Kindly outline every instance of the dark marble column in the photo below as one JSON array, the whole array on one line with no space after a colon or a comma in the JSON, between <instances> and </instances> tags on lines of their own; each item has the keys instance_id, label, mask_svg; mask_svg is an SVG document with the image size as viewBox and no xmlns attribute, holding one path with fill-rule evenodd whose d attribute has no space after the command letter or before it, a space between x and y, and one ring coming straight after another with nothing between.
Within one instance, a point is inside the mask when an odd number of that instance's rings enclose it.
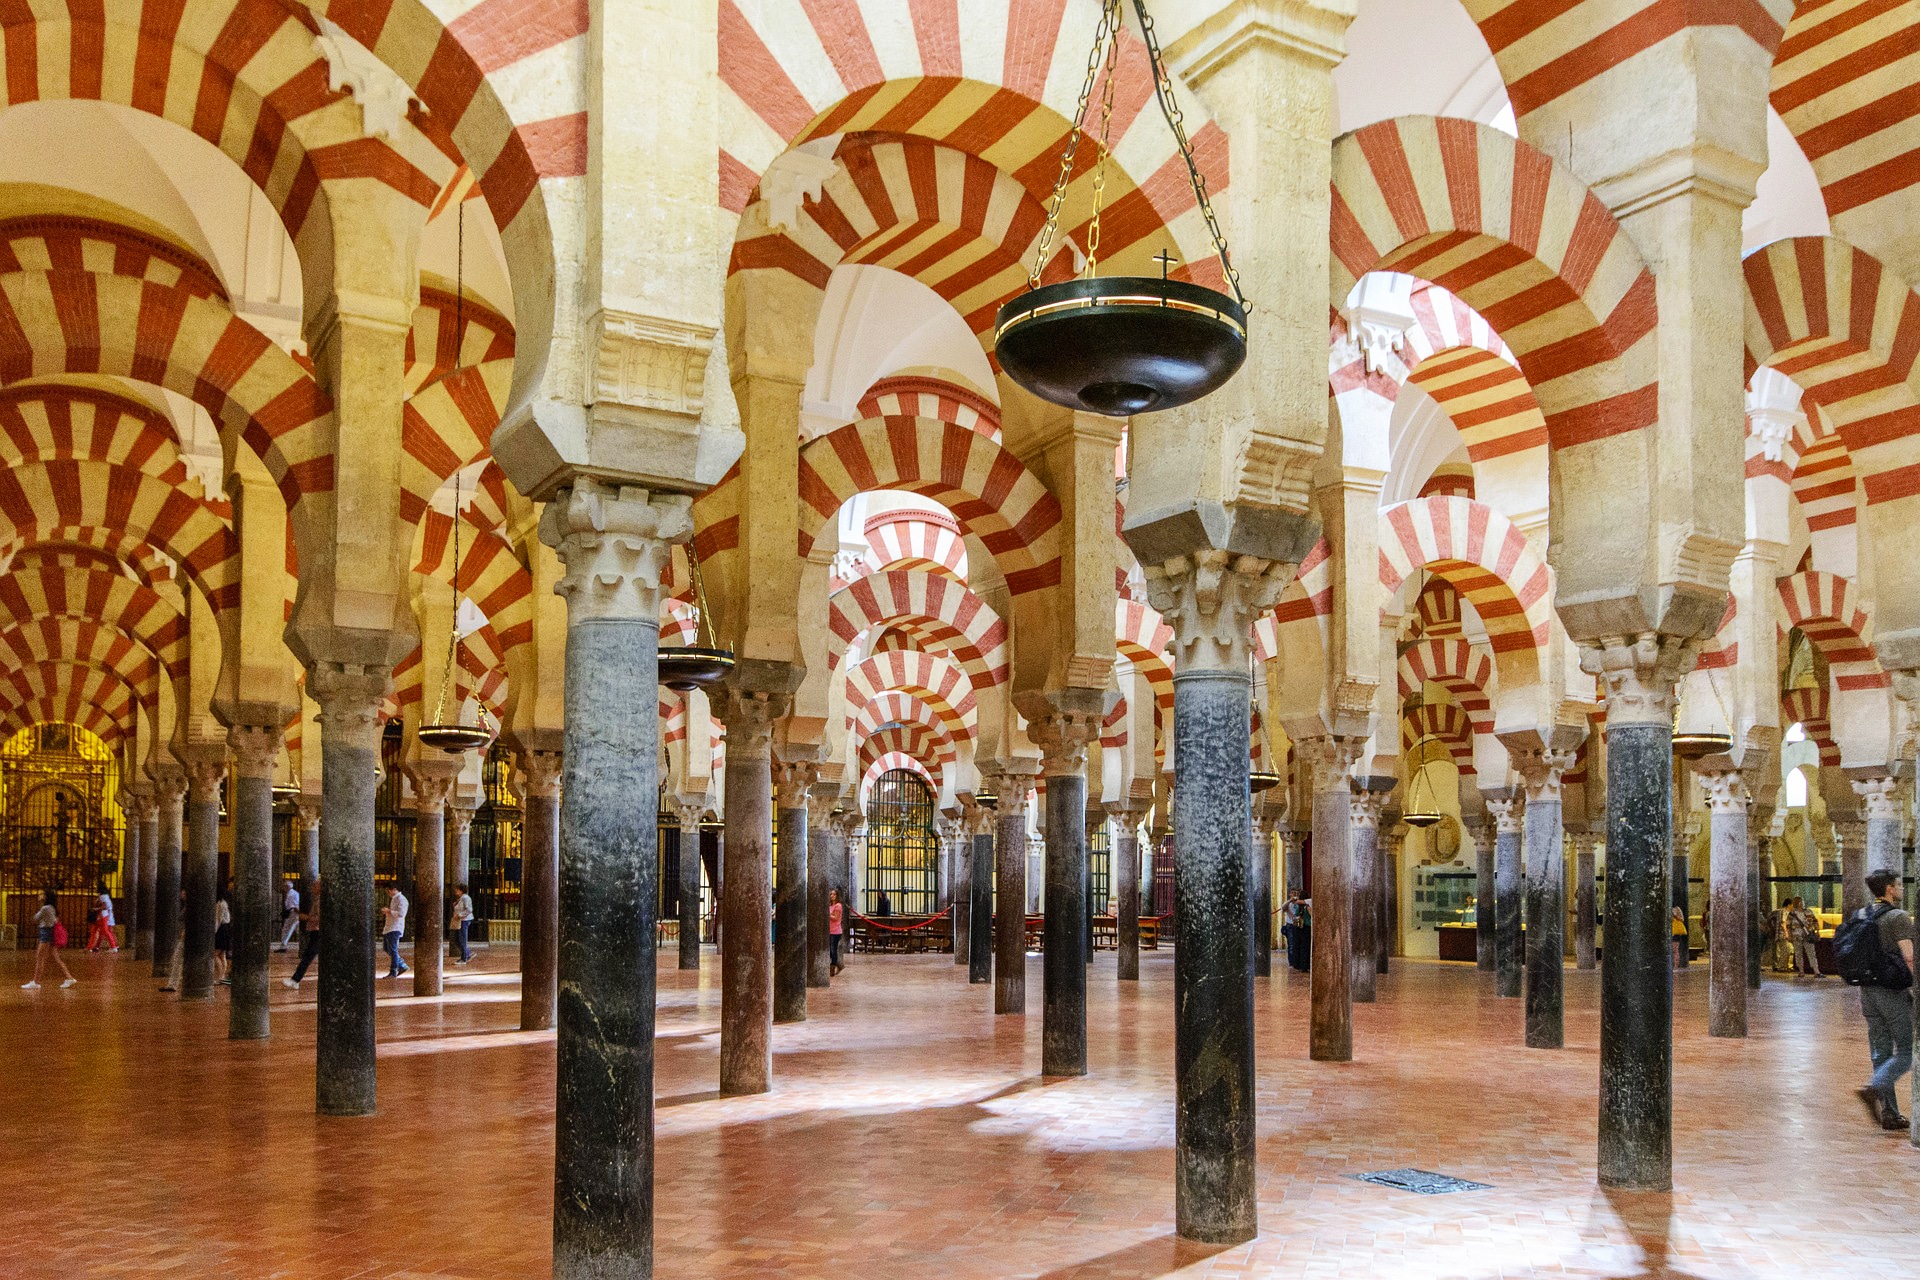
<instances>
[{"instance_id":1,"label":"dark marble column","mask_svg":"<svg viewBox=\"0 0 1920 1280\"><path fill-rule=\"evenodd\" d=\"M566 572L555 587L568 603L558 826L558 989L552 1271L559 1280L652 1275L653 1216L656 923L658 896L658 624L661 582L672 544L692 534L689 499L584 480L561 490L542 512L540 538L557 551ZM529 768L529 820L534 789Z\"/></svg>"},{"instance_id":2,"label":"dark marble column","mask_svg":"<svg viewBox=\"0 0 1920 1280\"><path fill-rule=\"evenodd\" d=\"M1397 813L1388 813L1385 818L1378 842L1380 892L1378 896L1379 914L1376 934L1379 944L1376 949L1377 973L1383 975L1390 972L1392 955L1398 944L1397 932L1399 915L1398 904L1399 889L1398 880L1399 855L1403 845L1405 832Z\"/></svg>"},{"instance_id":3,"label":"dark marble column","mask_svg":"<svg viewBox=\"0 0 1920 1280\"><path fill-rule=\"evenodd\" d=\"M1468 821L1468 829L1475 846L1476 950L1476 968L1482 971L1495 972L1498 968L1498 949L1496 911L1497 887L1497 827L1491 816Z\"/></svg>"},{"instance_id":4,"label":"dark marble column","mask_svg":"<svg viewBox=\"0 0 1920 1280\"><path fill-rule=\"evenodd\" d=\"M1121 981L1137 981L1139 976L1140 930L1140 857L1139 824L1143 816L1143 810L1128 805L1114 809L1113 874L1116 891L1117 978Z\"/></svg>"},{"instance_id":5,"label":"dark marble column","mask_svg":"<svg viewBox=\"0 0 1920 1280\"><path fill-rule=\"evenodd\" d=\"M415 814L414 882L409 918L413 926L413 994L417 997L439 996L443 992L445 887L446 808L460 767L456 758L432 759L447 754L431 748L421 748L429 757L412 767Z\"/></svg>"},{"instance_id":6,"label":"dark marble column","mask_svg":"<svg viewBox=\"0 0 1920 1280\"><path fill-rule=\"evenodd\" d=\"M1862 820L1836 818L1833 822L1834 837L1838 852L1842 879L1840 908L1843 918L1849 918L1866 906L1868 895L1864 884L1867 871L1867 824Z\"/></svg>"},{"instance_id":7,"label":"dark marble column","mask_svg":"<svg viewBox=\"0 0 1920 1280\"><path fill-rule=\"evenodd\" d=\"M283 742L280 725L235 725L229 729L229 747L236 762L228 800L233 833L234 900L232 904L229 1039L264 1039L269 1037L269 973L271 948L279 933L279 896L274 871L272 774Z\"/></svg>"},{"instance_id":8,"label":"dark marble column","mask_svg":"<svg viewBox=\"0 0 1920 1280\"><path fill-rule=\"evenodd\" d=\"M1712 1037L1743 1038L1747 1035L1747 955L1749 923L1748 892L1750 861L1747 842L1748 794L1740 772L1728 769L1701 773L1701 780L1708 797L1710 811L1709 920L1708 938L1710 971L1708 1031Z\"/></svg>"},{"instance_id":9,"label":"dark marble column","mask_svg":"<svg viewBox=\"0 0 1920 1280\"><path fill-rule=\"evenodd\" d=\"M957 816L944 820L941 825L941 841L948 850L952 877L950 906L951 912L950 920L955 966L964 968L968 965L970 952L971 888L970 870L972 837L968 817L963 808Z\"/></svg>"},{"instance_id":10,"label":"dark marble column","mask_svg":"<svg viewBox=\"0 0 1920 1280\"><path fill-rule=\"evenodd\" d=\"M303 794L296 798L297 814L295 828L301 843L300 864L300 888L304 896L320 874L320 831L323 808L322 798L317 794Z\"/></svg>"},{"instance_id":11,"label":"dark marble column","mask_svg":"<svg viewBox=\"0 0 1920 1280\"><path fill-rule=\"evenodd\" d=\"M1253 953L1254 973L1256 977L1270 977L1273 945L1272 868L1273 833L1277 819L1269 814L1256 814L1254 821L1250 861L1253 932Z\"/></svg>"},{"instance_id":12,"label":"dark marble column","mask_svg":"<svg viewBox=\"0 0 1920 1280\"><path fill-rule=\"evenodd\" d=\"M116 797L123 819L123 846L121 866L121 898L116 914L116 925L122 948L130 954L136 954L136 939L141 929L140 882L142 861L141 846L141 798L123 787Z\"/></svg>"},{"instance_id":13,"label":"dark marble column","mask_svg":"<svg viewBox=\"0 0 1920 1280\"><path fill-rule=\"evenodd\" d=\"M146 853L142 891L149 909L144 914L143 934L144 958L152 960L154 977L166 976L179 926L179 888L182 806L184 799L184 773L176 775L171 766L155 772L154 791L144 800L142 845Z\"/></svg>"},{"instance_id":14,"label":"dark marble column","mask_svg":"<svg viewBox=\"0 0 1920 1280\"><path fill-rule=\"evenodd\" d=\"M721 1017L720 1090L725 1095L765 1093L770 1087L774 981L771 931L773 810L771 736L775 720L785 713L785 695L756 692L730 694L724 699L726 734L725 840L721 893Z\"/></svg>"},{"instance_id":15,"label":"dark marble column","mask_svg":"<svg viewBox=\"0 0 1920 1280\"><path fill-rule=\"evenodd\" d=\"M809 821L808 794L817 778L818 766L808 761L778 762L771 765L777 798L778 860L773 913L774 945L773 1020L778 1023L802 1022L807 1018L808 956Z\"/></svg>"},{"instance_id":16,"label":"dark marble column","mask_svg":"<svg viewBox=\"0 0 1920 1280\"><path fill-rule=\"evenodd\" d=\"M181 995L182 1000L211 1000L214 982L214 921L219 865L220 786L227 772L226 747L188 747L194 755L187 761L188 791L186 811L187 837L182 870L184 937Z\"/></svg>"},{"instance_id":17,"label":"dark marble column","mask_svg":"<svg viewBox=\"0 0 1920 1280\"><path fill-rule=\"evenodd\" d=\"M1086 957L1088 918L1088 860L1085 749L1100 728L1100 694L1092 693L1085 706L1060 707L1028 717L1029 737L1042 752L1041 766L1045 782L1044 821L1045 853L1042 1073L1050 1077L1086 1074Z\"/></svg>"},{"instance_id":18,"label":"dark marble column","mask_svg":"<svg viewBox=\"0 0 1920 1280\"><path fill-rule=\"evenodd\" d=\"M563 750L524 750L516 753L523 782L521 965L521 1026L524 1031L557 1026L561 954L560 884L565 803L561 790L566 774ZM649 827L650 841L657 846L657 831ZM649 955L657 945L649 935Z\"/></svg>"},{"instance_id":19,"label":"dark marble column","mask_svg":"<svg viewBox=\"0 0 1920 1280\"><path fill-rule=\"evenodd\" d=\"M1352 793L1350 771L1363 745L1362 739L1330 736L1296 741L1296 750L1313 770L1313 845L1311 901L1311 986L1310 1057L1317 1061L1350 1061L1352 1057Z\"/></svg>"},{"instance_id":20,"label":"dark marble column","mask_svg":"<svg viewBox=\"0 0 1920 1280\"><path fill-rule=\"evenodd\" d=\"M1497 995L1507 998L1520 998L1523 992L1524 956L1522 941L1522 863L1524 818L1518 797L1487 799L1487 807L1496 825L1494 915L1495 919Z\"/></svg>"},{"instance_id":21,"label":"dark marble column","mask_svg":"<svg viewBox=\"0 0 1920 1280\"><path fill-rule=\"evenodd\" d=\"M138 827L141 853L138 876L132 895L137 899L136 921L132 933L132 949L136 960L152 959L155 904L155 882L158 864L158 813L157 802L151 793L143 792L135 796L136 807L129 816L129 823Z\"/></svg>"},{"instance_id":22,"label":"dark marble column","mask_svg":"<svg viewBox=\"0 0 1920 1280\"><path fill-rule=\"evenodd\" d=\"M389 684L390 671L317 661L309 665L306 690L320 708L322 787L318 1025L316 1031L316 1101L319 1114L341 1116L372 1115L376 1104L374 992L374 890L375 802L380 776L378 711Z\"/></svg>"},{"instance_id":23,"label":"dark marble column","mask_svg":"<svg viewBox=\"0 0 1920 1280\"><path fill-rule=\"evenodd\" d=\"M1747 827L1749 936L1747 952L1747 984L1749 991L1760 990L1763 959L1767 949L1766 925L1771 909L1767 892L1767 880L1770 875L1767 834L1771 824L1771 810L1750 804Z\"/></svg>"},{"instance_id":24,"label":"dark marble column","mask_svg":"<svg viewBox=\"0 0 1920 1280\"><path fill-rule=\"evenodd\" d=\"M702 871L700 851L700 822L706 810L705 796L683 797L678 798L675 809L679 830L678 883L678 950L677 967L684 971L697 971L700 967L700 914Z\"/></svg>"},{"instance_id":25,"label":"dark marble column","mask_svg":"<svg viewBox=\"0 0 1920 1280\"><path fill-rule=\"evenodd\" d=\"M844 907L843 917L846 931L842 938L840 964L843 971L852 961L853 917L858 905L855 898L853 869L854 847L864 829L864 819L856 808L835 809L831 818L833 841L829 864L829 890L837 890Z\"/></svg>"},{"instance_id":26,"label":"dark marble column","mask_svg":"<svg viewBox=\"0 0 1920 1280\"><path fill-rule=\"evenodd\" d=\"M1513 766L1523 779L1525 791L1523 835L1525 941L1524 946L1525 1043L1529 1048L1564 1048L1565 861L1562 778L1575 762L1574 752L1525 748L1512 751Z\"/></svg>"},{"instance_id":27,"label":"dark marble column","mask_svg":"<svg viewBox=\"0 0 1920 1280\"><path fill-rule=\"evenodd\" d=\"M996 808L994 1013L999 1014L1021 1014L1025 1012L1025 949L1024 936L1027 889L1027 815L1032 787L1032 775L1023 772L997 775L992 786L999 797Z\"/></svg>"},{"instance_id":28,"label":"dark marble column","mask_svg":"<svg viewBox=\"0 0 1920 1280\"><path fill-rule=\"evenodd\" d=\"M1379 823L1388 795L1385 791L1359 790L1352 795L1350 805L1350 854L1352 869L1351 913L1349 923L1351 958L1350 992L1353 1003L1372 1003L1376 999L1379 900L1383 889L1379 876ZM1317 893L1314 926L1319 926Z\"/></svg>"},{"instance_id":29,"label":"dark marble column","mask_svg":"<svg viewBox=\"0 0 1920 1280\"><path fill-rule=\"evenodd\" d=\"M1597 966L1596 925L1596 855L1597 837L1588 831L1574 834L1575 860L1575 880L1574 899L1575 907L1574 940L1576 969L1591 970Z\"/></svg>"},{"instance_id":30,"label":"dark marble column","mask_svg":"<svg viewBox=\"0 0 1920 1280\"><path fill-rule=\"evenodd\" d=\"M1606 895L1601 998L1598 1175L1601 1186L1635 1190L1670 1190L1672 1183L1672 998L1669 877L1673 784L1671 729L1675 682L1689 661L1687 644L1651 635L1582 650L1582 667L1601 676L1607 700L1607 768Z\"/></svg>"},{"instance_id":31,"label":"dark marble column","mask_svg":"<svg viewBox=\"0 0 1920 1280\"><path fill-rule=\"evenodd\" d=\"M987 984L992 982L994 961L993 930L994 831L996 816L992 809L976 805L969 810L971 848L969 862L969 917L968 984Z\"/></svg>"}]
</instances>

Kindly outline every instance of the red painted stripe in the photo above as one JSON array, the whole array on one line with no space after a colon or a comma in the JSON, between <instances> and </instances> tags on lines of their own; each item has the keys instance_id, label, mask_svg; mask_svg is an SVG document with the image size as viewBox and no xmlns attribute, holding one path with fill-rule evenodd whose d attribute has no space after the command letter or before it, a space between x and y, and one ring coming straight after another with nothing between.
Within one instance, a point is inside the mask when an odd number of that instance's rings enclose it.
<instances>
[{"instance_id":1,"label":"red painted stripe","mask_svg":"<svg viewBox=\"0 0 1920 1280\"><path fill-rule=\"evenodd\" d=\"M1650 384L1644 387L1571 409L1546 415L1549 438L1553 448L1569 448L1615 435L1644 429L1653 425L1658 419L1658 385Z\"/></svg>"},{"instance_id":2,"label":"red painted stripe","mask_svg":"<svg viewBox=\"0 0 1920 1280\"><path fill-rule=\"evenodd\" d=\"M908 0L908 9L914 29L923 72L930 75L957 76L962 74L960 47L960 21L957 0Z\"/></svg>"},{"instance_id":3,"label":"red painted stripe","mask_svg":"<svg viewBox=\"0 0 1920 1280\"><path fill-rule=\"evenodd\" d=\"M482 73L490 73L586 33L589 25L589 0L483 0L446 25Z\"/></svg>"},{"instance_id":4,"label":"red painted stripe","mask_svg":"<svg viewBox=\"0 0 1920 1280\"><path fill-rule=\"evenodd\" d=\"M813 118L816 113L733 0L719 0L719 63L721 78L753 112L778 133L783 140L792 141Z\"/></svg>"}]
</instances>

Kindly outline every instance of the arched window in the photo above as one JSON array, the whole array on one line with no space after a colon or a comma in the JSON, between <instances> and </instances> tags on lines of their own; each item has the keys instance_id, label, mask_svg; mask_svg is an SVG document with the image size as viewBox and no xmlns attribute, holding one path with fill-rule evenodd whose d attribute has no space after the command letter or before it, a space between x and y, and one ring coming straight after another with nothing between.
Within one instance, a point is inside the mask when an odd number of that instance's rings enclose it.
<instances>
[{"instance_id":1,"label":"arched window","mask_svg":"<svg viewBox=\"0 0 1920 1280\"><path fill-rule=\"evenodd\" d=\"M933 826L934 806L931 789L911 770L895 769L884 773L875 783L868 801L865 848L866 870L861 897L861 913L871 917L881 912L881 894L885 893L892 914L916 915L933 913L935 900L937 842Z\"/></svg>"}]
</instances>

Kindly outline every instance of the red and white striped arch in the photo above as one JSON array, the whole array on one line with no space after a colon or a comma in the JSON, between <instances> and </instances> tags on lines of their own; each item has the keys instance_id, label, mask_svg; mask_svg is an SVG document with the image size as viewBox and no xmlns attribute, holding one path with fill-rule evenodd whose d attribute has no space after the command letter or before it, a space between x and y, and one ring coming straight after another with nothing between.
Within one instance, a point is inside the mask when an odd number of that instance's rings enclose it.
<instances>
[{"instance_id":1,"label":"red and white striped arch","mask_svg":"<svg viewBox=\"0 0 1920 1280\"><path fill-rule=\"evenodd\" d=\"M39 215L0 220L0 274L16 271L91 271L137 277L165 287L178 288L194 296L229 300L227 290L213 270L197 255L168 240L112 222L69 215Z\"/></svg>"},{"instance_id":2,"label":"red and white striped arch","mask_svg":"<svg viewBox=\"0 0 1920 1280\"><path fill-rule=\"evenodd\" d=\"M45 720L64 720L82 724L105 739L133 735L138 701L132 687L119 675L107 668L57 661L0 671L0 707L5 707L11 731Z\"/></svg>"},{"instance_id":3,"label":"red and white striped arch","mask_svg":"<svg viewBox=\"0 0 1920 1280\"><path fill-rule=\"evenodd\" d=\"M1813 570L1805 570L1777 579L1777 588L1786 627L1799 629L1826 660L1835 692L1888 688L1892 680L1880 667L1871 642L1872 626L1866 610L1859 604L1855 587L1848 578Z\"/></svg>"},{"instance_id":4,"label":"red and white striped arch","mask_svg":"<svg viewBox=\"0 0 1920 1280\"><path fill-rule=\"evenodd\" d=\"M140 470L177 485L187 479L174 425L168 417L127 397L92 388L62 385L26 384L0 390L0 457L10 464L59 459L86 458Z\"/></svg>"},{"instance_id":5,"label":"red and white striped arch","mask_svg":"<svg viewBox=\"0 0 1920 1280\"><path fill-rule=\"evenodd\" d=\"M1782 693L1780 707L1782 722L1788 725L1800 723L1808 740L1814 743L1818 751L1819 764L1823 767L1838 767L1842 760L1841 751L1833 735L1830 717L1830 694L1824 685L1789 689Z\"/></svg>"},{"instance_id":6,"label":"red and white striped arch","mask_svg":"<svg viewBox=\"0 0 1920 1280\"><path fill-rule=\"evenodd\" d=\"M856 410L861 418L911 416L947 421L978 432L998 442L1002 436L999 408L987 397L949 380L921 374L902 374L883 378L873 384L863 395Z\"/></svg>"},{"instance_id":7,"label":"red and white striped arch","mask_svg":"<svg viewBox=\"0 0 1920 1280\"><path fill-rule=\"evenodd\" d=\"M1401 271L1442 287L1479 313L1508 343L1543 412L1549 448L1570 448L1650 428L1657 418L1654 282L1641 257L1604 204L1573 176L1542 153L1497 131L1465 120L1406 117L1368 126L1340 139L1334 147L1332 237L1334 263L1331 304L1340 307L1361 275L1374 270Z\"/></svg>"},{"instance_id":8,"label":"red and white striped arch","mask_svg":"<svg viewBox=\"0 0 1920 1280\"><path fill-rule=\"evenodd\" d=\"M1318 539L1301 564L1294 580L1282 594L1274 609L1256 620L1253 629L1254 655L1262 662L1278 657L1284 643L1293 654L1324 654L1327 623L1333 604L1329 545L1324 537ZM1306 650L1295 648L1299 643L1307 643Z\"/></svg>"},{"instance_id":9,"label":"red and white striped arch","mask_svg":"<svg viewBox=\"0 0 1920 1280\"><path fill-rule=\"evenodd\" d=\"M828 600L828 663L833 670L858 635L875 627L904 623L916 624L916 630L929 643L947 649L959 662L976 692L1003 683L1008 677L1007 624L967 587L943 575L921 571L891 570L868 576L837 591Z\"/></svg>"},{"instance_id":10,"label":"red and white striped arch","mask_svg":"<svg viewBox=\"0 0 1920 1280\"><path fill-rule=\"evenodd\" d=\"M1548 639L1552 607L1550 570L1526 538L1506 517L1484 504L1459 498L1433 497L1393 505L1381 512L1379 581L1390 596L1410 574L1423 569L1449 580L1477 610L1497 662L1502 654L1536 653Z\"/></svg>"},{"instance_id":11,"label":"red and white striped arch","mask_svg":"<svg viewBox=\"0 0 1920 1280\"><path fill-rule=\"evenodd\" d=\"M504 318L470 297L458 305L454 295L424 287L407 340L407 359L403 376L407 394L402 413L402 518L416 521L444 482L457 469L488 453L492 434L504 408L513 373L513 328Z\"/></svg>"},{"instance_id":12,"label":"red and white striped arch","mask_svg":"<svg viewBox=\"0 0 1920 1280\"><path fill-rule=\"evenodd\" d=\"M1122 595L1116 600L1115 619L1116 650L1145 677L1154 695L1156 724L1170 730L1173 702L1173 668L1169 653L1174 637L1173 630L1154 609Z\"/></svg>"},{"instance_id":13,"label":"red and white striped arch","mask_svg":"<svg viewBox=\"0 0 1920 1280\"><path fill-rule=\"evenodd\" d=\"M1403 754L1410 753L1422 740L1435 739L1445 745L1461 777L1474 776L1473 753L1473 738L1476 728L1465 709L1455 703L1424 703L1406 712L1401 719L1400 747Z\"/></svg>"},{"instance_id":14,"label":"red and white striped arch","mask_svg":"<svg viewBox=\"0 0 1920 1280\"><path fill-rule=\"evenodd\" d=\"M123 679L144 706L157 711L160 680L164 674L150 649L119 630L84 619L68 617L45 617L0 625L0 669L13 669L63 662L111 671Z\"/></svg>"},{"instance_id":15,"label":"red and white striped arch","mask_svg":"<svg viewBox=\"0 0 1920 1280\"><path fill-rule=\"evenodd\" d=\"M471 519L463 519L459 581L453 585L484 614L508 650L531 641L533 604L531 575L511 545L497 533L477 526ZM452 582L452 517L429 508L419 523L414 573L443 582Z\"/></svg>"},{"instance_id":16,"label":"red and white striped arch","mask_svg":"<svg viewBox=\"0 0 1920 1280\"><path fill-rule=\"evenodd\" d=\"M9 738L20 731L42 723L73 723L114 746L134 737L135 727L131 703L117 704L114 711L90 701L86 693L75 690L64 695L35 697L25 702L0 705L0 735Z\"/></svg>"},{"instance_id":17,"label":"red and white striped arch","mask_svg":"<svg viewBox=\"0 0 1920 1280\"><path fill-rule=\"evenodd\" d=\"M966 549L956 521L942 513L902 510L880 512L868 518L863 529L869 551L862 558L863 566L870 572L898 569L933 569L947 574L962 584L968 579Z\"/></svg>"},{"instance_id":18,"label":"red and white striped arch","mask_svg":"<svg viewBox=\"0 0 1920 1280\"><path fill-rule=\"evenodd\" d=\"M46 619L78 620L109 628L145 646L174 680L185 677L187 669L189 627L185 616L165 597L129 577L88 568L41 565L19 566L0 576L0 616L22 623Z\"/></svg>"},{"instance_id":19,"label":"red and white striped arch","mask_svg":"<svg viewBox=\"0 0 1920 1280\"><path fill-rule=\"evenodd\" d=\"M851 666L846 673L846 701L848 724L852 724L862 708L883 692L902 689L919 697L939 714L950 738L957 740L972 739L976 699L961 668L947 657L916 650L894 650L875 654Z\"/></svg>"},{"instance_id":20,"label":"red and white striped arch","mask_svg":"<svg viewBox=\"0 0 1920 1280\"><path fill-rule=\"evenodd\" d=\"M1490 653L1460 637L1426 637L1409 646L1401 655L1397 670L1399 695L1403 700L1421 692L1425 684L1431 683L1442 687L1467 715L1478 732L1492 729L1491 692L1494 687L1495 667Z\"/></svg>"},{"instance_id":21,"label":"red and white striped arch","mask_svg":"<svg viewBox=\"0 0 1920 1280\"><path fill-rule=\"evenodd\" d=\"M1860 487L1858 474L1844 442L1838 434L1827 434L1807 446L1798 456L1789 478L1791 492L1800 504L1809 529L1813 533L1857 527L1860 506Z\"/></svg>"},{"instance_id":22,"label":"red and white striped arch","mask_svg":"<svg viewBox=\"0 0 1920 1280\"><path fill-rule=\"evenodd\" d=\"M178 580L175 564L164 552L143 539L125 531L97 527L63 526L44 531L40 543L22 546L11 552L11 564L16 570L31 564L47 564L65 567L98 568L112 574L131 577L149 587Z\"/></svg>"},{"instance_id":23,"label":"red and white striped arch","mask_svg":"<svg viewBox=\"0 0 1920 1280\"><path fill-rule=\"evenodd\" d=\"M883 775L896 769L905 769L915 774L937 798L942 790L941 779L943 775L936 766L932 768L910 752L897 750L881 752L870 756L863 750L860 762L862 766L859 788L859 805L864 809L872 788Z\"/></svg>"},{"instance_id":24,"label":"red and white striped arch","mask_svg":"<svg viewBox=\"0 0 1920 1280\"><path fill-rule=\"evenodd\" d=\"M916 725L924 727L937 736L950 756L954 746L939 712L917 695L908 691L895 689L880 693L862 707L854 718L850 731L857 739L865 739L892 725Z\"/></svg>"}]
</instances>

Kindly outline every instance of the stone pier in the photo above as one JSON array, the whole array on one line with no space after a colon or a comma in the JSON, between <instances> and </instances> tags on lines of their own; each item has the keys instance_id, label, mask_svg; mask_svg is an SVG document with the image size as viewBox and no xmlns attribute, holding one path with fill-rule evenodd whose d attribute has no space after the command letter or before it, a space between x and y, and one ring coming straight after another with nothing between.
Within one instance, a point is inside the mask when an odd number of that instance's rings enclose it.
<instances>
[{"instance_id":1,"label":"stone pier","mask_svg":"<svg viewBox=\"0 0 1920 1280\"><path fill-rule=\"evenodd\" d=\"M278 939L280 898L274 874L273 841L274 827L273 770L281 748L282 731L279 726L232 725L228 738L235 765L230 787L229 808L233 834L232 874L234 886L230 979L229 1039L266 1039L269 1035L269 969L272 944Z\"/></svg>"}]
</instances>

